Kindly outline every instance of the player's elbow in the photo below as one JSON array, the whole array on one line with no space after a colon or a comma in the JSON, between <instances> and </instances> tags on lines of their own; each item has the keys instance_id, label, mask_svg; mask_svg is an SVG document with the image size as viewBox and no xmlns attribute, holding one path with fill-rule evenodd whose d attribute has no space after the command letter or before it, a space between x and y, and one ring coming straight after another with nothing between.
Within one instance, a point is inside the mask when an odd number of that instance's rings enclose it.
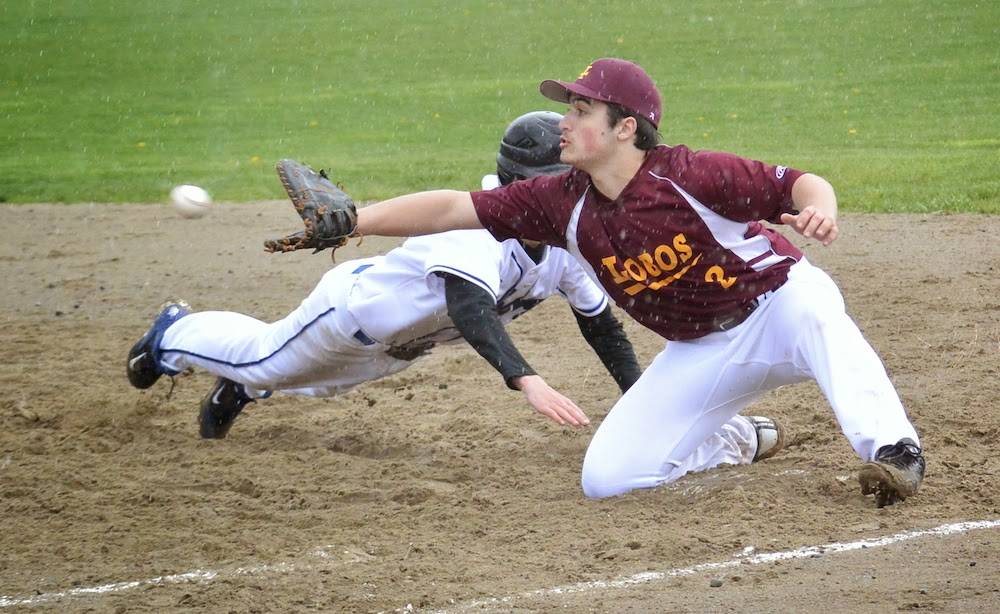
<instances>
[{"instance_id":1,"label":"player's elbow","mask_svg":"<svg viewBox=\"0 0 1000 614\"><path fill-rule=\"evenodd\" d=\"M812 193L818 192L823 193L831 193L835 192L831 183L821 176L810 173L805 173L798 178L793 185L793 197L795 190Z\"/></svg>"},{"instance_id":2,"label":"player's elbow","mask_svg":"<svg viewBox=\"0 0 1000 614\"><path fill-rule=\"evenodd\" d=\"M445 195L446 205L442 213L441 223L447 229L479 229L483 228L469 192L462 191L446 190Z\"/></svg>"},{"instance_id":3,"label":"player's elbow","mask_svg":"<svg viewBox=\"0 0 1000 614\"><path fill-rule=\"evenodd\" d=\"M828 215L835 216L837 212L837 200L834 188L826 179L817 175L807 173L798 178L792 187L792 199L796 206L801 210L808 206L813 206Z\"/></svg>"}]
</instances>

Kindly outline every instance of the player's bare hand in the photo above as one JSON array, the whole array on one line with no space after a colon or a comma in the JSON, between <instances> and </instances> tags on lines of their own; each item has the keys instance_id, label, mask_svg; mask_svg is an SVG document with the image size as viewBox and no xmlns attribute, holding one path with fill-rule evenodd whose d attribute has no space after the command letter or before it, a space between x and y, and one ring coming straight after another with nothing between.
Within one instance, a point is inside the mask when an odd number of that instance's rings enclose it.
<instances>
[{"instance_id":1,"label":"player's bare hand","mask_svg":"<svg viewBox=\"0 0 1000 614\"><path fill-rule=\"evenodd\" d=\"M540 376L532 375L517 378L514 382L524 394L527 400L537 412L545 416L560 425L583 426L589 425L590 421L581 409L572 401L549 386Z\"/></svg>"},{"instance_id":2,"label":"player's bare hand","mask_svg":"<svg viewBox=\"0 0 1000 614\"><path fill-rule=\"evenodd\" d=\"M808 238L814 238L826 246L830 245L837 237L840 232L835 218L811 206L806 206L801 212L796 215L786 213L781 215L781 222L789 226L802 235Z\"/></svg>"}]
</instances>

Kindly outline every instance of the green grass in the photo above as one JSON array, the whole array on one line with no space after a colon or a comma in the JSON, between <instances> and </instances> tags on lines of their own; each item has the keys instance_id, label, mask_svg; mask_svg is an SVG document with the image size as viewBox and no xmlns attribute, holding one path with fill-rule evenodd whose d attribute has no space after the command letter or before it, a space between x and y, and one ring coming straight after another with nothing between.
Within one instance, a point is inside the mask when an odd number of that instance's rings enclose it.
<instances>
[{"instance_id":1,"label":"green grass","mask_svg":"<svg viewBox=\"0 0 1000 614\"><path fill-rule=\"evenodd\" d=\"M160 202L174 183L202 184L220 201L281 197L272 163L290 156L333 171L357 199L371 199L435 187L472 189L490 168L501 132L511 118L535 109L562 110L536 93L539 80L552 77L572 79L597 56L625 57L641 63L659 84L665 99L664 141L726 151L822 173L836 185L844 209L871 211L1000 211L1000 3L955 0L674 2L626 1L403 1L235 0L226 4L182 0L20 0L0 4L0 200L12 202Z\"/></svg>"}]
</instances>

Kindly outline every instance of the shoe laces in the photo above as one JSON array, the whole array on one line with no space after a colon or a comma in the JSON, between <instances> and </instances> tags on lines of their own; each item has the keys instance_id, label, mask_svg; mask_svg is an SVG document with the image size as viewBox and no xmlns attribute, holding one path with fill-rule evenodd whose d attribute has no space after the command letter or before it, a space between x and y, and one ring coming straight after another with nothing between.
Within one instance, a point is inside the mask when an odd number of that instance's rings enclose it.
<instances>
[{"instance_id":1,"label":"shoe laces","mask_svg":"<svg viewBox=\"0 0 1000 614\"><path fill-rule=\"evenodd\" d=\"M886 461L899 460L906 457L917 459L922 457L922 449L914 442L910 438L905 438L892 445L887 445L880 448L876 454L876 459Z\"/></svg>"}]
</instances>

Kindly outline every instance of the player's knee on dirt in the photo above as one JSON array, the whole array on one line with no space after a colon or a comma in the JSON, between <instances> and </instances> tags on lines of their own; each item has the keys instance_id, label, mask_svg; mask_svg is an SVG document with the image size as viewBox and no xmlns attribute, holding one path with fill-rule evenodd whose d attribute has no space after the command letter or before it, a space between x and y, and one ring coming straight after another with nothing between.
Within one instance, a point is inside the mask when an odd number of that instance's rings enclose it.
<instances>
[{"instance_id":1,"label":"player's knee on dirt","mask_svg":"<svg viewBox=\"0 0 1000 614\"><path fill-rule=\"evenodd\" d=\"M585 467L581 477L581 484L584 495L588 498L596 499L614 496L623 492L614 487L614 482L603 478L592 471L588 472Z\"/></svg>"},{"instance_id":2,"label":"player's knee on dirt","mask_svg":"<svg viewBox=\"0 0 1000 614\"><path fill-rule=\"evenodd\" d=\"M675 481L686 474L686 469L679 467L674 467L666 473L658 475L655 470L639 470L635 465L588 462L585 458L581 478L581 484L584 494L588 498L597 499L620 495L635 489L652 488Z\"/></svg>"},{"instance_id":3,"label":"player's knee on dirt","mask_svg":"<svg viewBox=\"0 0 1000 614\"><path fill-rule=\"evenodd\" d=\"M614 496L627 492L636 487L632 484L634 477L633 471L629 467L619 463L615 463L613 459L604 459L600 462L595 461L589 454L584 460L581 478L581 484L584 494L588 498L602 498Z\"/></svg>"}]
</instances>

